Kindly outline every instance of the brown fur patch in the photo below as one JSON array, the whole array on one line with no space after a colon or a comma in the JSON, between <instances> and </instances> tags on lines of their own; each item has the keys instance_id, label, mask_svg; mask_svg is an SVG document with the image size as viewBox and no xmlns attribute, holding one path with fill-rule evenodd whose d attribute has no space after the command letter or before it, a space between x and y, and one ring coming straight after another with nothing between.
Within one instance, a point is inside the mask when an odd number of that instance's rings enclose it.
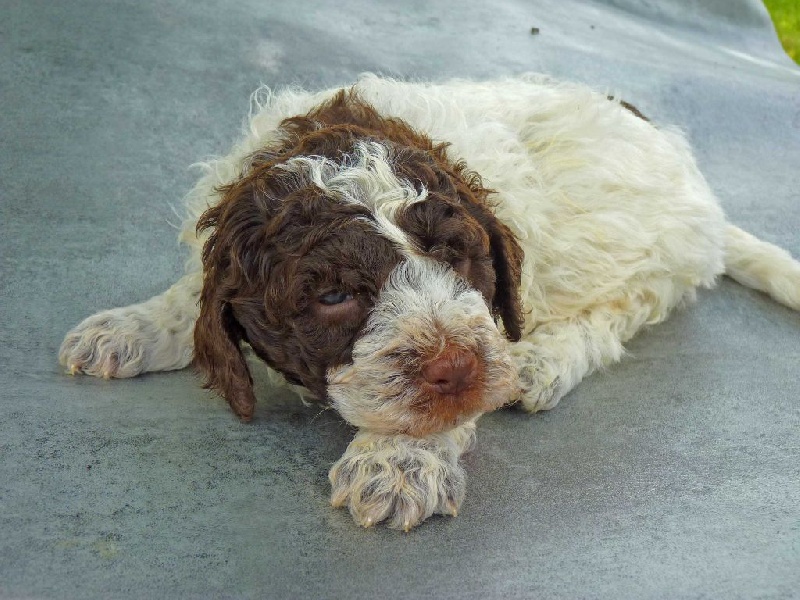
<instances>
[{"instance_id":1,"label":"brown fur patch","mask_svg":"<svg viewBox=\"0 0 800 600\"><path fill-rule=\"evenodd\" d=\"M325 398L325 373L329 366L351 362L352 346L386 278L401 258L391 242L376 234L370 223L371 216L366 207L334 201L310 183L299 187L296 175L276 167L297 156L321 156L338 162L363 139L388 144L395 155L395 174L429 190L429 199L398 215L398 224L423 245L426 253L453 266L480 292L503 323L510 339L519 339L523 319L518 290L523 253L510 231L494 217L488 199L490 192L464 164L448 160L445 144L436 144L400 120L381 116L351 90L343 90L309 114L283 120L281 142L252 154L240 179L221 189L222 199L198 220L197 231L213 230L203 250L204 283L195 335L195 364L205 375L207 387L217 390L243 419L252 416L254 401L250 376L239 343L248 341L258 356L294 383L301 383L320 398ZM345 310L314 310L323 295L342 291L357 301ZM445 422L451 413L443 408L431 418Z\"/></svg>"},{"instance_id":2,"label":"brown fur patch","mask_svg":"<svg viewBox=\"0 0 800 600\"><path fill-rule=\"evenodd\" d=\"M624 100L619 100L619 104L624 108L639 118L647 122L651 121L635 106L628 102ZM608 100L614 101L615 97L611 95L607 96Z\"/></svg>"}]
</instances>

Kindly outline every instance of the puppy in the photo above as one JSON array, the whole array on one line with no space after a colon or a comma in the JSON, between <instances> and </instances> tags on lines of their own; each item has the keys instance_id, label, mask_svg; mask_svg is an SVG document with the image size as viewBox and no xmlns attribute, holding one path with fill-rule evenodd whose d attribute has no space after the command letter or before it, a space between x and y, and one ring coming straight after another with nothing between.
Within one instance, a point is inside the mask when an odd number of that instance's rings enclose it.
<instances>
[{"instance_id":1,"label":"puppy","mask_svg":"<svg viewBox=\"0 0 800 600\"><path fill-rule=\"evenodd\" d=\"M400 82L367 75L350 88L313 93L296 90L256 92L248 133L228 156L207 164L207 172L190 194L181 239L192 250L186 275L167 291L143 303L98 313L68 332L59 356L67 371L111 378L196 366L242 420L252 419L255 400L243 344L287 380L335 409L360 431L330 472L333 505L348 507L355 520L365 527L381 522L406 531L433 514L456 514L465 495L465 475L458 458L473 444L476 419L483 413L517 401L530 412L553 408L587 373L621 359L624 343L642 327L663 321L674 307L694 299L697 287L711 287L722 273L800 310L800 264L782 250L729 225L679 132L654 125L631 105L583 87L534 76L483 83L455 81L440 85Z\"/></svg>"}]
</instances>

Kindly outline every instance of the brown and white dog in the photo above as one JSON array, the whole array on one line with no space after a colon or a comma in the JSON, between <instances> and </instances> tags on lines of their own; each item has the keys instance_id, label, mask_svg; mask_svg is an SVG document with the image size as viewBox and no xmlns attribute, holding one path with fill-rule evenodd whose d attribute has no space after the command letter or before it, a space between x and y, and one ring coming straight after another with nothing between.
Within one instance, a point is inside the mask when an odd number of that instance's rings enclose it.
<instances>
[{"instance_id":1,"label":"brown and white dog","mask_svg":"<svg viewBox=\"0 0 800 600\"><path fill-rule=\"evenodd\" d=\"M346 505L362 526L382 522L407 530L435 513L456 514L465 494L465 475L458 458L474 441L475 420L486 412L517 401L530 411L551 408L587 374L622 357L623 345L640 327L664 320L671 310L725 273L800 310L800 265L785 252L730 225L696 166L689 147L678 131L656 127L631 106L583 87L533 76L483 83L411 84L366 75L351 88L314 93L258 91L248 133L229 155L207 165L207 172L189 196L182 239L193 250L185 276L166 292L141 304L102 312L85 320L66 336L59 357L71 373L128 378L146 371L181 369L193 362L244 421L253 417L255 398L242 343L289 382L302 385L317 400L330 404L360 431L330 473L333 505Z\"/></svg>"}]
</instances>

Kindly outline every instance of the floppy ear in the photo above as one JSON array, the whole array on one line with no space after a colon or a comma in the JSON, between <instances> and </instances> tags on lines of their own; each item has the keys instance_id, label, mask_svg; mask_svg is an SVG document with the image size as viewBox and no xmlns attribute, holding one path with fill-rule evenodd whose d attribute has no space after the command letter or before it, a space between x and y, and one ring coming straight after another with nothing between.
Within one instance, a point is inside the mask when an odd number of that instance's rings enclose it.
<instances>
[{"instance_id":1,"label":"floppy ear","mask_svg":"<svg viewBox=\"0 0 800 600\"><path fill-rule=\"evenodd\" d=\"M496 278L496 287L492 307L494 313L501 318L507 337L512 341L520 341L524 324L524 318L520 293L521 276L524 253L511 230L495 216L489 206L472 201L465 201L464 206L486 231L490 239L490 246Z\"/></svg>"},{"instance_id":2,"label":"floppy ear","mask_svg":"<svg viewBox=\"0 0 800 600\"><path fill-rule=\"evenodd\" d=\"M229 249L219 238L219 231L215 230L206 243L203 252L204 280L200 300L200 310L194 332L194 363L205 376L204 387L214 390L227 400L234 412L244 421L249 421L254 414L255 400L251 376L239 344L244 338L244 330L234 317L229 301L232 290L225 277L230 274ZM206 212L198 222L198 231L217 225L220 209L214 206Z\"/></svg>"}]
</instances>

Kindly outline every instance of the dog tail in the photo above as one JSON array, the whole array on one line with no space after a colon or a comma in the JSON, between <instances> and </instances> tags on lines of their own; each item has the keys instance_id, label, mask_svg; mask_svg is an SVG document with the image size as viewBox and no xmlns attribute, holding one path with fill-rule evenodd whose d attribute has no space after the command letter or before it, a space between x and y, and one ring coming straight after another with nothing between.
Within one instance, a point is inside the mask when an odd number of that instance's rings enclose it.
<instances>
[{"instance_id":1,"label":"dog tail","mask_svg":"<svg viewBox=\"0 0 800 600\"><path fill-rule=\"evenodd\" d=\"M766 293L779 302L800 312L800 263L786 251L772 244L763 241L735 226L727 224L725 235L725 267L727 275L743 285Z\"/></svg>"}]
</instances>

